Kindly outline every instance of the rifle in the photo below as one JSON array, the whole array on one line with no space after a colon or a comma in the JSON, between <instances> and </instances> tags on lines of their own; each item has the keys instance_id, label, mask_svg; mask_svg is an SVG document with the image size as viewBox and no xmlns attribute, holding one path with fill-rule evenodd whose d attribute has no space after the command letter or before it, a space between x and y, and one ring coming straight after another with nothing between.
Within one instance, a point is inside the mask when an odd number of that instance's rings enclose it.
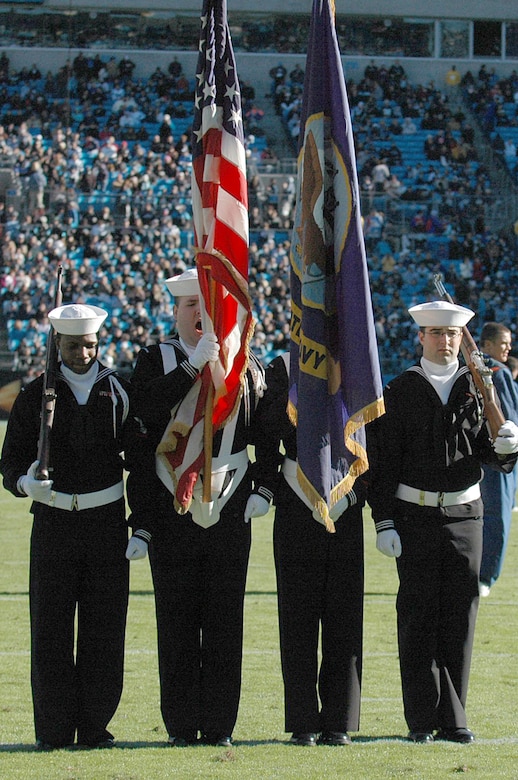
<instances>
[{"instance_id":1,"label":"rifle","mask_svg":"<svg viewBox=\"0 0 518 780\"><path fill-rule=\"evenodd\" d=\"M35 475L38 480L49 480L49 471L50 439L53 423L56 399L56 384L58 357L58 351L55 339L54 328L50 326L47 342L46 361L42 395L40 430L38 442L38 453L37 457L39 464ZM56 285L53 308L60 306L62 299L61 283L62 269L61 264L57 270Z\"/></svg>"},{"instance_id":2,"label":"rifle","mask_svg":"<svg viewBox=\"0 0 518 780\"><path fill-rule=\"evenodd\" d=\"M483 354L478 348L467 327L462 328L463 333L461 345L461 351L467 366L472 374L475 384L483 399L484 415L488 423L493 441L497 438L499 429L505 421L501 410L493 380L493 373L490 367L486 364ZM446 290L442 282L440 274L435 274L434 279L435 287L440 295L451 304L455 302Z\"/></svg>"}]
</instances>

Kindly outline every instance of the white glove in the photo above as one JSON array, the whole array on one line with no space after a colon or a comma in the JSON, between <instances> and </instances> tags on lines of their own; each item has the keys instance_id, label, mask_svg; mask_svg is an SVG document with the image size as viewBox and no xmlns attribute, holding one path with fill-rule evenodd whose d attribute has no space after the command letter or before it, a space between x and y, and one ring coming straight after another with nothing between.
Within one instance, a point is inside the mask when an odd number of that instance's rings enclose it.
<instances>
[{"instance_id":1,"label":"white glove","mask_svg":"<svg viewBox=\"0 0 518 780\"><path fill-rule=\"evenodd\" d=\"M251 494L248 499L245 510L244 519L245 523L248 523L251 518L263 516L268 513L270 506L269 502L263 497L257 494Z\"/></svg>"},{"instance_id":2,"label":"white glove","mask_svg":"<svg viewBox=\"0 0 518 780\"><path fill-rule=\"evenodd\" d=\"M329 516L332 521L336 522L349 507L352 503L353 504L357 503L355 497L351 502L349 498L349 494L345 494L329 511ZM313 509L313 517L316 521L321 522L321 518L319 513L317 509ZM352 491L350 495L353 495Z\"/></svg>"},{"instance_id":3,"label":"white glove","mask_svg":"<svg viewBox=\"0 0 518 780\"><path fill-rule=\"evenodd\" d=\"M348 508L350 504L349 497L347 494L331 508L329 514L332 521L335 523Z\"/></svg>"},{"instance_id":4,"label":"white glove","mask_svg":"<svg viewBox=\"0 0 518 780\"><path fill-rule=\"evenodd\" d=\"M136 560L145 558L147 554L148 550L148 543L144 540L135 536L133 536L129 539L125 555L128 560Z\"/></svg>"},{"instance_id":5,"label":"white glove","mask_svg":"<svg viewBox=\"0 0 518 780\"><path fill-rule=\"evenodd\" d=\"M506 420L499 430L493 446L496 453L500 455L508 455L518 453L518 426L510 420Z\"/></svg>"},{"instance_id":6,"label":"white glove","mask_svg":"<svg viewBox=\"0 0 518 780\"><path fill-rule=\"evenodd\" d=\"M47 504L50 502L53 480L40 480L36 479L36 472L40 462L36 460L31 465L26 475L21 476L18 481L17 486L20 492L24 493L33 500Z\"/></svg>"},{"instance_id":7,"label":"white glove","mask_svg":"<svg viewBox=\"0 0 518 780\"><path fill-rule=\"evenodd\" d=\"M376 547L378 551L389 557L400 557L402 550L400 537L395 529L387 529L377 534L376 543Z\"/></svg>"},{"instance_id":8,"label":"white glove","mask_svg":"<svg viewBox=\"0 0 518 780\"><path fill-rule=\"evenodd\" d=\"M204 333L200 339L192 355L190 356L189 361L193 367L199 371L205 366L207 362L215 362L218 358L220 347L215 334L213 333Z\"/></svg>"}]
</instances>

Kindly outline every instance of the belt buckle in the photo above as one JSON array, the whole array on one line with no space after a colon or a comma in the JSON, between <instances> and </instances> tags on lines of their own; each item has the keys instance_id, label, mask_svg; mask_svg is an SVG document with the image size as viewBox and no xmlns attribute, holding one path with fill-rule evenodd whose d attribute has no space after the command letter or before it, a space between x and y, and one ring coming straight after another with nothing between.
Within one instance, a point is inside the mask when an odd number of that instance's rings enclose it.
<instances>
[{"instance_id":1,"label":"belt buckle","mask_svg":"<svg viewBox=\"0 0 518 780\"><path fill-rule=\"evenodd\" d=\"M438 506L442 507L445 496L445 492L439 492L438 495Z\"/></svg>"}]
</instances>

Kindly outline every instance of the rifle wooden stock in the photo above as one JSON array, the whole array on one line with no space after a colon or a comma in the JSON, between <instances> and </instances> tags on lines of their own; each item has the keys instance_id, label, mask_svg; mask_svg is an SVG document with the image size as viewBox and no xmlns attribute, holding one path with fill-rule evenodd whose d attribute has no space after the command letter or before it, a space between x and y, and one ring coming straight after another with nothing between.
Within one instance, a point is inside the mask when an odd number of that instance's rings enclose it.
<instances>
[{"instance_id":1,"label":"rifle wooden stock","mask_svg":"<svg viewBox=\"0 0 518 780\"><path fill-rule=\"evenodd\" d=\"M464 326L461 348L464 359L473 376L476 385L483 398L484 408L484 414L488 422L492 438L496 439L499 429L505 421L505 419L500 408L495 387L493 381L493 372L485 363L482 353L478 350L477 346L467 328Z\"/></svg>"},{"instance_id":2,"label":"rifle wooden stock","mask_svg":"<svg viewBox=\"0 0 518 780\"><path fill-rule=\"evenodd\" d=\"M49 459L50 455L50 441L53 424L56 399L56 386L58 355L58 351L55 339L54 329L50 326L47 343L46 362L43 386L39 436L38 443L38 453L37 457L39 464L36 473L36 479L41 480L49 479L50 469ZM56 286L53 309L60 306L62 297L61 286L62 267L60 265L57 271Z\"/></svg>"},{"instance_id":3,"label":"rifle wooden stock","mask_svg":"<svg viewBox=\"0 0 518 780\"><path fill-rule=\"evenodd\" d=\"M462 328L463 333L461 345L461 351L464 359L473 377L476 386L482 396L484 407L484 415L488 423L492 439L496 439L500 428L505 421L498 399L497 393L493 381L493 372L486 364L483 356L466 326ZM434 275L434 282L437 290L442 297L450 303L454 303L453 299L446 290L439 275Z\"/></svg>"}]
</instances>

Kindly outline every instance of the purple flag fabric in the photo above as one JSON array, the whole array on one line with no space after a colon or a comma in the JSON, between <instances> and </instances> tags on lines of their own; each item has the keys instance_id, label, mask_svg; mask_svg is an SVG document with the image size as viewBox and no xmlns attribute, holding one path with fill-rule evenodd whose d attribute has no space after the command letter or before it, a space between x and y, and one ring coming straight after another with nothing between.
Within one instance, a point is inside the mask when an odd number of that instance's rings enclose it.
<instances>
[{"instance_id":1,"label":"purple flag fabric","mask_svg":"<svg viewBox=\"0 0 518 780\"><path fill-rule=\"evenodd\" d=\"M334 531L334 508L351 489L356 478L368 469L364 425L384 413L381 377L361 220L359 192L349 106L330 0L314 0L305 76L298 159L297 204L291 251L291 286L292 300L289 415L297 427L298 482L329 531Z\"/></svg>"}]
</instances>

